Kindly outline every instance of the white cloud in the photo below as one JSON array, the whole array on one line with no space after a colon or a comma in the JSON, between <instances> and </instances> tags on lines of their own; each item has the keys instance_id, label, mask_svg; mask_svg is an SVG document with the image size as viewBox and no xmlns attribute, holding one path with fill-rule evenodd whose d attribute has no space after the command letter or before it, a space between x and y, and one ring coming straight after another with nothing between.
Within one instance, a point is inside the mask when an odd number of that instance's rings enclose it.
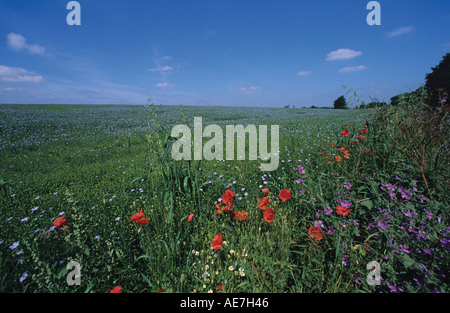
<instances>
[{"instance_id":1,"label":"white cloud","mask_svg":"<svg viewBox=\"0 0 450 313\"><path fill-rule=\"evenodd\" d=\"M173 85L165 82L163 83L158 83L156 86L159 88L173 87Z\"/></svg>"},{"instance_id":2,"label":"white cloud","mask_svg":"<svg viewBox=\"0 0 450 313\"><path fill-rule=\"evenodd\" d=\"M16 51L26 50L31 53L34 54L44 55L45 51L45 48L39 45L35 44L30 45L26 42L26 38L24 36L12 32L7 35L7 44L10 49Z\"/></svg>"},{"instance_id":3,"label":"white cloud","mask_svg":"<svg viewBox=\"0 0 450 313\"><path fill-rule=\"evenodd\" d=\"M4 87L6 88L0 87L0 91L12 91L16 90L16 88L10 87Z\"/></svg>"},{"instance_id":4,"label":"white cloud","mask_svg":"<svg viewBox=\"0 0 450 313\"><path fill-rule=\"evenodd\" d=\"M390 38L398 36L409 33L410 32L414 30L414 27L412 26L403 26L405 27L400 27L386 34L386 36Z\"/></svg>"},{"instance_id":5,"label":"white cloud","mask_svg":"<svg viewBox=\"0 0 450 313\"><path fill-rule=\"evenodd\" d=\"M296 74L299 76L306 76L311 74L313 72L309 70L306 71L300 71Z\"/></svg>"},{"instance_id":6,"label":"white cloud","mask_svg":"<svg viewBox=\"0 0 450 313\"><path fill-rule=\"evenodd\" d=\"M340 69L339 72L344 73L355 72L369 69L365 66L361 65L359 66L349 67L345 67Z\"/></svg>"},{"instance_id":7,"label":"white cloud","mask_svg":"<svg viewBox=\"0 0 450 313\"><path fill-rule=\"evenodd\" d=\"M150 68L149 71L154 72L162 72L160 73L165 72L172 71L173 69L173 67L166 65L164 66L156 67L154 68Z\"/></svg>"},{"instance_id":8,"label":"white cloud","mask_svg":"<svg viewBox=\"0 0 450 313\"><path fill-rule=\"evenodd\" d=\"M13 67L9 67L1 65L0 66L0 79L1 81L10 82L31 82L38 83L42 81L43 81L43 77L41 75L37 75L22 68Z\"/></svg>"},{"instance_id":9,"label":"white cloud","mask_svg":"<svg viewBox=\"0 0 450 313\"><path fill-rule=\"evenodd\" d=\"M262 92L263 88L261 87L256 86L253 86L249 87L241 87L240 90L245 93L248 94L256 94Z\"/></svg>"},{"instance_id":10,"label":"white cloud","mask_svg":"<svg viewBox=\"0 0 450 313\"><path fill-rule=\"evenodd\" d=\"M328 53L327 56L326 61L334 60L349 59L362 55L362 52L349 49L338 49L338 50Z\"/></svg>"}]
</instances>

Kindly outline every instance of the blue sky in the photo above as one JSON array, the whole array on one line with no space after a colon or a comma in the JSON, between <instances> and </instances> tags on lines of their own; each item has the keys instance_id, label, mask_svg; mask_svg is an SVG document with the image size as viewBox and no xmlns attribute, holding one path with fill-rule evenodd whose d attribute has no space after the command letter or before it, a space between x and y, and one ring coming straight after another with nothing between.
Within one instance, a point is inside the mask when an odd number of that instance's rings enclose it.
<instances>
[{"instance_id":1,"label":"blue sky","mask_svg":"<svg viewBox=\"0 0 450 313\"><path fill-rule=\"evenodd\" d=\"M333 100L346 92L342 85L348 85L367 102L370 97L385 100L401 92L412 91L424 83L425 76L450 50L450 1L397 0L381 1L381 25L369 26L366 21L368 0L313 1L287 0L182 0L79 0L81 8L81 26L69 26L66 21L68 0L0 0L0 103L145 104L150 95L155 104L172 105L206 105L280 107L285 105L306 106L332 106Z\"/></svg>"}]
</instances>

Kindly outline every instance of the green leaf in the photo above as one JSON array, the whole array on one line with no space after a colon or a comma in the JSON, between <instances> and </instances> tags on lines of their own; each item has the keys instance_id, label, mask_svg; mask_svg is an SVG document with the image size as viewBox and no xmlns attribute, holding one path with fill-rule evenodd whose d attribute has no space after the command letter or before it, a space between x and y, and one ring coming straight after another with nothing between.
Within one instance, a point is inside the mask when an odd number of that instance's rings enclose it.
<instances>
[{"instance_id":1,"label":"green leaf","mask_svg":"<svg viewBox=\"0 0 450 313\"><path fill-rule=\"evenodd\" d=\"M367 199L366 199L362 201L361 200L361 205L362 205L368 208L369 210L373 208L373 202L371 200Z\"/></svg>"},{"instance_id":2,"label":"green leaf","mask_svg":"<svg viewBox=\"0 0 450 313\"><path fill-rule=\"evenodd\" d=\"M417 262L412 259L409 255L405 254L402 255L402 260L406 268L409 268L413 266L416 267L418 266Z\"/></svg>"}]
</instances>

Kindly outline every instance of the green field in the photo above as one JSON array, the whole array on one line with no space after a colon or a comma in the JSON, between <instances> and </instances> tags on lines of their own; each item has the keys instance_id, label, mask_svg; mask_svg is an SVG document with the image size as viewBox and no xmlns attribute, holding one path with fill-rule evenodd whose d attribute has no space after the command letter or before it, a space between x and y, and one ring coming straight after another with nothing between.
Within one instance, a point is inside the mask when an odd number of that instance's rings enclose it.
<instances>
[{"instance_id":1,"label":"green field","mask_svg":"<svg viewBox=\"0 0 450 313\"><path fill-rule=\"evenodd\" d=\"M443 123L436 137L420 131L419 124L404 125L393 112L378 110L354 110L263 108L144 106L132 105L0 105L0 292L86 292L105 293L120 285L123 292L366 292L448 292L450 233L448 221L448 122ZM169 137L172 126L180 124L192 125L194 117L203 117L203 125L280 125L280 165L274 172L262 172L258 167L261 162L248 160L174 161L169 153L173 141ZM68 284L72 271L67 265L72 261L80 263L80 284ZM220 210L226 190L234 191L233 203L229 211ZM130 218L140 210L149 222L141 225ZM380 271L380 284L367 283L376 269ZM52 223L60 216L67 218L67 225L57 228ZM223 234L219 249L211 249L216 234ZM279 195L284 188L291 192L291 198L283 202ZM260 200L269 196L269 206L260 208ZM268 223L266 213L269 208L274 212L273 220ZM367 264L373 261L377 262L374 270ZM346 128L350 132L346 137L341 134Z\"/></svg>"}]
</instances>

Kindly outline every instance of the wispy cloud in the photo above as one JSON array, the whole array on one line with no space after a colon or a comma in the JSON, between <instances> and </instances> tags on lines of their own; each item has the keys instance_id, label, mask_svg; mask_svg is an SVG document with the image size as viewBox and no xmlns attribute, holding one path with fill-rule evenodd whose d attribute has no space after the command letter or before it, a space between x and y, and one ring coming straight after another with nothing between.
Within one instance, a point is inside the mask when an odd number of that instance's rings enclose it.
<instances>
[{"instance_id":1,"label":"wispy cloud","mask_svg":"<svg viewBox=\"0 0 450 313\"><path fill-rule=\"evenodd\" d=\"M7 44L10 49L16 51L20 51L25 50L33 54L44 55L46 51L45 48L37 44L28 44L26 38L22 35L12 32L7 35Z\"/></svg>"},{"instance_id":2,"label":"wispy cloud","mask_svg":"<svg viewBox=\"0 0 450 313\"><path fill-rule=\"evenodd\" d=\"M161 73L171 71L175 68L172 67L167 65L163 66L161 66L153 68L150 68L149 71L154 72L159 72Z\"/></svg>"},{"instance_id":3,"label":"wispy cloud","mask_svg":"<svg viewBox=\"0 0 450 313\"><path fill-rule=\"evenodd\" d=\"M441 45L443 51L450 51L450 42L446 43Z\"/></svg>"},{"instance_id":4,"label":"wispy cloud","mask_svg":"<svg viewBox=\"0 0 450 313\"><path fill-rule=\"evenodd\" d=\"M414 30L414 27L412 26L403 26L405 27L400 27L395 29L392 31L387 33L386 35L389 39L390 38L406 34Z\"/></svg>"},{"instance_id":5,"label":"wispy cloud","mask_svg":"<svg viewBox=\"0 0 450 313\"><path fill-rule=\"evenodd\" d=\"M306 76L312 74L312 71L311 70L308 70L304 71L300 71L296 74L299 76Z\"/></svg>"},{"instance_id":6,"label":"wispy cloud","mask_svg":"<svg viewBox=\"0 0 450 313\"><path fill-rule=\"evenodd\" d=\"M6 82L29 82L38 83L42 81L43 81L43 77L41 75L37 75L34 73L26 70L22 68L14 67L9 67L1 65L0 66L0 80Z\"/></svg>"},{"instance_id":7,"label":"wispy cloud","mask_svg":"<svg viewBox=\"0 0 450 313\"><path fill-rule=\"evenodd\" d=\"M347 59L351 59L356 57L362 55L362 52L349 49L338 49L338 50L328 53L327 56L326 61L337 60Z\"/></svg>"},{"instance_id":8,"label":"wispy cloud","mask_svg":"<svg viewBox=\"0 0 450 313\"><path fill-rule=\"evenodd\" d=\"M156 86L159 88L173 87L175 85L170 84L166 82L162 82L164 83L158 83Z\"/></svg>"},{"instance_id":9,"label":"wispy cloud","mask_svg":"<svg viewBox=\"0 0 450 313\"><path fill-rule=\"evenodd\" d=\"M361 65L360 66L346 67L339 69L339 71L337 72L346 73L361 71L369 69L365 66Z\"/></svg>"},{"instance_id":10,"label":"wispy cloud","mask_svg":"<svg viewBox=\"0 0 450 313\"><path fill-rule=\"evenodd\" d=\"M262 92L263 88L258 86L251 86L249 87L241 87L240 89L243 93L248 94L256 94Z\"/></svg>"}]
</instances>

